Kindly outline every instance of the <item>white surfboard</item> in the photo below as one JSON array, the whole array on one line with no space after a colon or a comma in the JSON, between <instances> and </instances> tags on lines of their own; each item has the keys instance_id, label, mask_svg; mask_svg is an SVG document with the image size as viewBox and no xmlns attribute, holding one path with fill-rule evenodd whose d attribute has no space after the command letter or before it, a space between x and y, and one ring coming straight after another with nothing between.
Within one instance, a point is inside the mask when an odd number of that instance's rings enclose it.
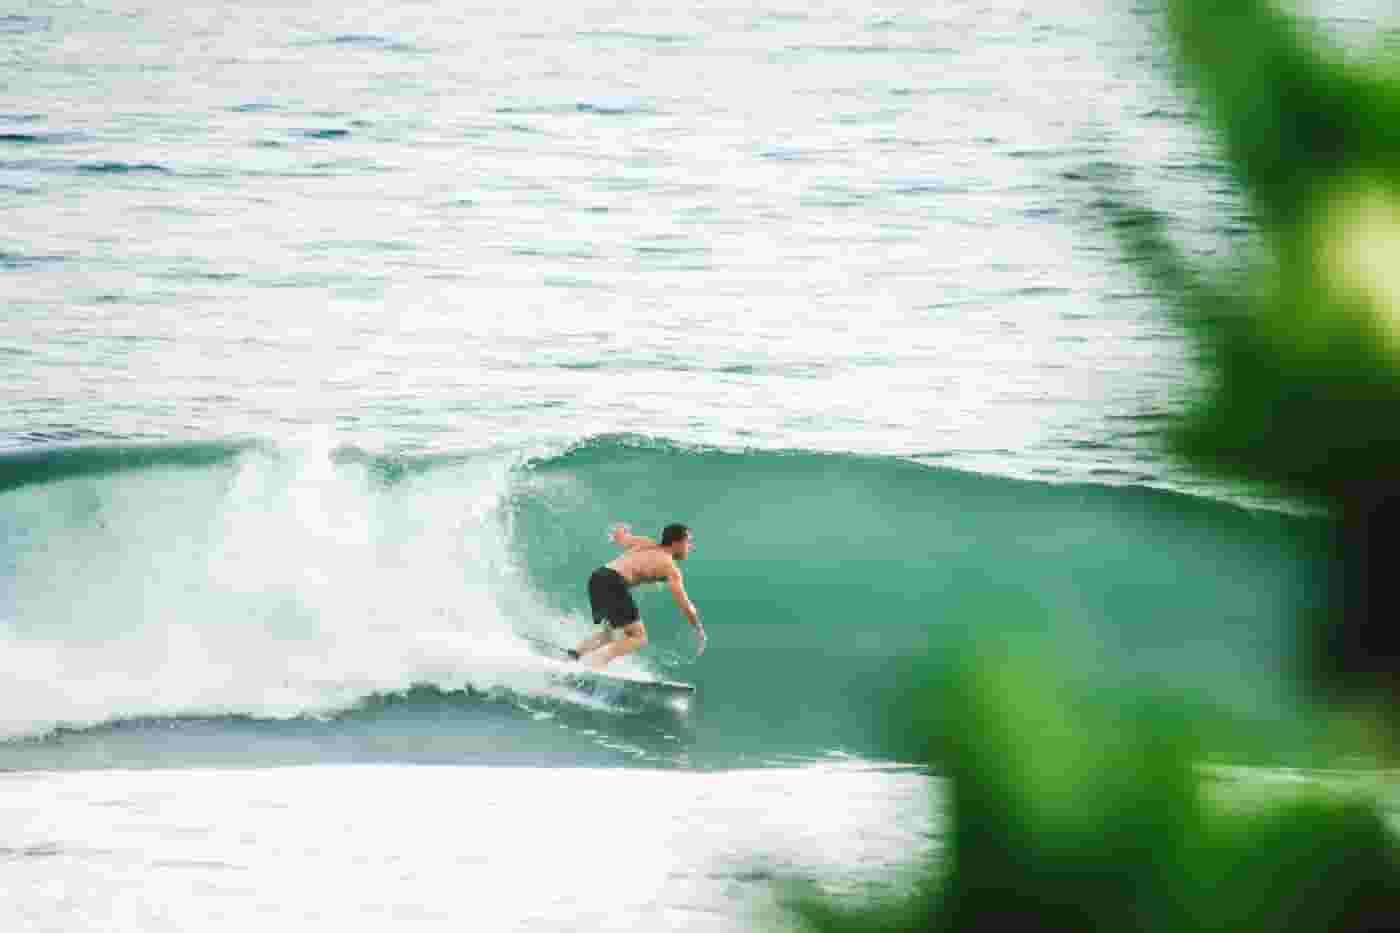
<instances>
[{"instance_id":1,"label":"white surfboard","mask_svg":"<svg viewBox=\"0 0 1400 933\"><path fill-rule=\"evenodd\" d=\"M676 694L690 694L695 692L694 684L657 678L648 674L620 670L587 668L577 661L570 659L564 649L530 636L521 636L526 638L552 667L557 666L562 677L576 684L587 686L614 686L620 688L644 689Z\"/></svg>"}]
</instances>

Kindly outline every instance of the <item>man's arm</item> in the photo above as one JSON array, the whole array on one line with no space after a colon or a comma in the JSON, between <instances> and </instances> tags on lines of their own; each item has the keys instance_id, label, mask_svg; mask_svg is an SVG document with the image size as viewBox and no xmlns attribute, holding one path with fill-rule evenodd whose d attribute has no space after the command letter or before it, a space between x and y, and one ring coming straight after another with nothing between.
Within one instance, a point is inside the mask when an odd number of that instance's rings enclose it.
<instances>
[{"instance_id":1,"label":"man's arm","mask_svg":"<svg viewBox=\"0 0 1400 933\"><path fill-rule=\"evenodd\" d=\"M631 534L630 527L624 524L618 524L612 529L611 539L625 550L632 550L643 547L655 546L657 542L645 536Z\"/></svg>"},{"instance_id":2,"label":"man's arm","mask_svg":"<svg viewBox=\"0 0 1400 933\"><path fill-rule=\"evenodd\" d=\"M707 638L704 628L700 621L698 611L684 589L682 573L677 565L672 561L668 579L669 588L678 606L695 632L697 639L697 656L703 654L706 646Z\"/></svg>"},{"instance_id":3,"label":"man's arm","mask_svg":"<svg viewBox=\"0 0 1400 933\"><path fill-rule=\"evenodd\" d=\"M668 577L669 588L677 604L689 623L699 631L703 633L703 627L700 622L698 611L688 596L684 588L682 575L680 569L673 564Z\"/></svg>"}]
</instances>

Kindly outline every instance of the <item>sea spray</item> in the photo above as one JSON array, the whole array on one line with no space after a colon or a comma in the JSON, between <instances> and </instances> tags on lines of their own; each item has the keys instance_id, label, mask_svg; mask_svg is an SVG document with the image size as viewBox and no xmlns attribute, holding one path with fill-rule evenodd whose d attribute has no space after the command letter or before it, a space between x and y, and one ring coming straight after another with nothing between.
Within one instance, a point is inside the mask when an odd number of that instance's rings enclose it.
<instances>
[{"instance_id":1,"label":"sea spray","mask_svg":"<svg viewBox=\"0 0 1400 933\"><path fill-rule=\"evenodd\" d=\"M432 474L383 485L364 463L342 457L325 441L281 449L261 447L209 468L164 465L49 481L0 499L7 536L3 639L6 658L3 734L23 736L51 728L140 716L221 713L282 717L343 708L376 691L401 689L415 683L491 688L520 675L530 657L514 628L539 616L528 593L510 592L519 578L506 551L498 504L507 487L508 467L497 459L466 460Z\"/></svg>"}]
</instances>

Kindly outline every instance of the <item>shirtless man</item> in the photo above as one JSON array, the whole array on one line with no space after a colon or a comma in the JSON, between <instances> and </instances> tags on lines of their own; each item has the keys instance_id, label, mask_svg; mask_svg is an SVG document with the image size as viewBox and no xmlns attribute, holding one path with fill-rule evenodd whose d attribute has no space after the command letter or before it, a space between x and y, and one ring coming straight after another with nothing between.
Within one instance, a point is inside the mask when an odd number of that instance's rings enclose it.
<instances>
[{"instance_id":1,"label":"shirtless man","mask_svg":"<svg viewBox=\"0 0 1400 933\"><path fill-rule=\"evenodd\" d=\"M632 535L627 525L616 525L611 534L612 541L624 549L624 553L593 572L588 581L588 591L594 623L606 625L603 631L583 641L569 654L591 668L601 668L614 659L637 650L647 644L647 633L628 588L644 583L666 581L679 608L696 632L699 654L704 652L706 638L697 610L686 593L678 563L687 558L694 546L690 530L682 524L672 524L663 529L660 543L644 536ZM613 641L614 630L620 630L623 637Z\"/></svg>"}]
</instances>

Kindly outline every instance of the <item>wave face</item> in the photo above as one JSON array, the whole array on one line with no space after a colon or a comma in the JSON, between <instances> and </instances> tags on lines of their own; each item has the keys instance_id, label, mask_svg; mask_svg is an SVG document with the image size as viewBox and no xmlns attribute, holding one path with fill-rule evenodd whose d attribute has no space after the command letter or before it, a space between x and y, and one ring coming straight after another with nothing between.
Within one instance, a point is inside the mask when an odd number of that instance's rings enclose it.
<instances>
[{"instance_id":1,"label":"wave face","mask_svg":"<svg viewBox=\"0 0 1400 933\"><path fill-rule=\"evenodd\" d=\"M1316 603L1320 528L1315 522L1140 488L1048 485L939 469L900 460L822 454L697 451L652 441L602 439L532 466L512 499L512 537L536 592L559 609L578 606L581 582L600 558L603 531L612 520L627 520L655 535L670 520L691 524L698 546L686 566L688 590L703 614L712 643L703 661L685 669L704 697L705 727L721 730L733 749L755 754L776 744L809 747L867 747L884 694L912 656L938 655L971 633L1042 630L1096 658L1101 674L1207 692L1224 704L1258 713L1290 704L1283 672L1294 666L1294 624L1299 607ZM686 654L686 629L665 591L651 592L640 601L653 640L678 657Z\"/></svg>"},{"instance_id":2,"label":"wave face","mask_svg":"<svg viewBox=\"0 0 1400 933\"><path fill-rule=\"evenodd\" d=\"M808 453L736 452L686 448L658 440L606 436L536 460L492 453L426 458L380 456L315 442L292 450L253 445L38 445L0 451L0 719L0 767L372 759L445 761L726 765L881 752L880 708L912 657L935 657L970 631L1047 630L1095 657L1103 673L1194 689L1248 710L1285 708L1295 612L1318 598L1312 572L1321 532L1316 522L1133 487L1058 486L968 474L891 459ZM549 675L522 635L568 643L589 633L584 579L613 553L605 529L619 519L651 534L672 520L690 524L698 546L685 567L688 588L708 624L710 651L696 662L687 629L665 590L642 588L638 598L653 644L623 665L697 683L693 709L653 709L644 696L582 694Z\"/></svg>"}]
</instances>

